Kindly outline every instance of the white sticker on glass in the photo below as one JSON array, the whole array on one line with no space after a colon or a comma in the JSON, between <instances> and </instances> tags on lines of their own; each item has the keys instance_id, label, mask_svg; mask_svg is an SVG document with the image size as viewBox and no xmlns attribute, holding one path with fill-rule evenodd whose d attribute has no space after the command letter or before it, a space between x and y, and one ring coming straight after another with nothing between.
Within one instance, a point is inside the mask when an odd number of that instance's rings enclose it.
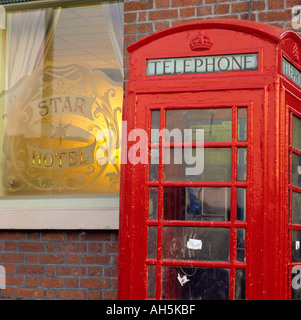
<instances>
[{"instance_id":1,"label":"white sticker on glass","mask_svg":"<svg viewBox=\"0 0 301 320\"><path fill-rule=\"evenodd\" d=\"M202 241L197 239L189 239L187 242L187 248L190 249L197 250L201 250L202 248Z\"/></svg>"}]
</instances>

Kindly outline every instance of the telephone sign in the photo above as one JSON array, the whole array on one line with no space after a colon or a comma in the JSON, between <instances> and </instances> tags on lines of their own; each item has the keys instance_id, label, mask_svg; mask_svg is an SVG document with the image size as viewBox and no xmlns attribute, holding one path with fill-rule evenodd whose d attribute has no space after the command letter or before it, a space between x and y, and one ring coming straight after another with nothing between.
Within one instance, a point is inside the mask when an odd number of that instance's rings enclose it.
<instances>
[{"instance_id":1,"label":"telephone sign","mask_svg":"<svg viewBox=\"0 0 301 320\"><path fill-rule=\"evenodd\" d=\"M233 71L254 70L258 69L258 53L252 54L246 54L215 56L185 57L173 58L155 59L151 59L147 60L147 76L168 75L179 75L197 73L209 73Z\"/></svg>"}]
</instances>

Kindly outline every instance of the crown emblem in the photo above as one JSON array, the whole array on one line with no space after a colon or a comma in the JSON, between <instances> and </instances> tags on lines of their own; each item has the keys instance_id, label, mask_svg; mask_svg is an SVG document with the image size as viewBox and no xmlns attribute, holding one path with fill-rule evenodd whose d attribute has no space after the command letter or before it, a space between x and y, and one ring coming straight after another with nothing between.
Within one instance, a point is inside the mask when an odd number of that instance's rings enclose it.
<instances>
[{"instance_id":1,"label":"crown emblem","mask_svg":"<svg viewBox=\"0 0 301 320\"><path fill-rule=\"evenodd\" d=\"M191 49L194 50L208 50L212 47L213 43L208 37L204 35L203 31L200 31L198 35L196 37L191 40L190 45Z\"/></svg>"}]
</instances>

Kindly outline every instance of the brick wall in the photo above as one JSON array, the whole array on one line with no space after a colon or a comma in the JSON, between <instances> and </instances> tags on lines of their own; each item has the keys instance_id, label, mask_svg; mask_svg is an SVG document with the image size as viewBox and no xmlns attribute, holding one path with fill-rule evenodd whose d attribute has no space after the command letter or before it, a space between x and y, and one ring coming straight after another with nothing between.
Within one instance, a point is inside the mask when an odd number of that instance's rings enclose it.
<instances>
[{"instance_id":1,"label":"brick wall","mask_svg":"<svg viewBox=\"0 0 301 320\"><path fill-rule=\"evenodd\" d=\"M118 232L107 231L67 232L56 231L52 232L44 232L38 231L22 232L2 231L0 235L0 265L5 266L6 276L6 289L0 289L0 299L49 299L53 300L70 299L82 300L93 299L103 300L116 299L117 295L117 267L118 245Z\"/></svg>"},{"instance_id":2,"label":"brick wall","mask_svg":"<svg viewBox=\"0 0 301 320\"><path fill-rule=\"evenodd\" d=\"M218 19L248 19L250 7L250 0L125 0L125 27L124 25L125 35L124 41L125 49L124 54L125 76L127 80L128 74L128 54L126 48L127 46L143 37L157 31L184 23L192 22L201 20ZM251 14L250 15L250 20L271 24L284 29L291 29L291 8L296 5L301 5L301 0L254 0Z\"/></svg>"}]
</instances>

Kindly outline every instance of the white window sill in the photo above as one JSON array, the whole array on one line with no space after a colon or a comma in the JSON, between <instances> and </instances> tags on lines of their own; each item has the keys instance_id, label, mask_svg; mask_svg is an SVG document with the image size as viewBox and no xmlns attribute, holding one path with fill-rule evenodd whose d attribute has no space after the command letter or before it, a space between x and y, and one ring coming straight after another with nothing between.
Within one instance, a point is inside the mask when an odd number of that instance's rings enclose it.
<instances>
[{"instance_id":1,"label":"white window sill","mask_svg":"<svg viewBox=\"0 0 301 320\"><path fill-rule=\"evenodd\" d=\"M0 200L0 229L26 229L31 230L35 229L48 230L113 230L119 228L119 211L118 204L119 198L116 197L109 199L98 198L94 199L50 199L45 201L45 199L19 200Z\"/></svg>"}]
</instances>

